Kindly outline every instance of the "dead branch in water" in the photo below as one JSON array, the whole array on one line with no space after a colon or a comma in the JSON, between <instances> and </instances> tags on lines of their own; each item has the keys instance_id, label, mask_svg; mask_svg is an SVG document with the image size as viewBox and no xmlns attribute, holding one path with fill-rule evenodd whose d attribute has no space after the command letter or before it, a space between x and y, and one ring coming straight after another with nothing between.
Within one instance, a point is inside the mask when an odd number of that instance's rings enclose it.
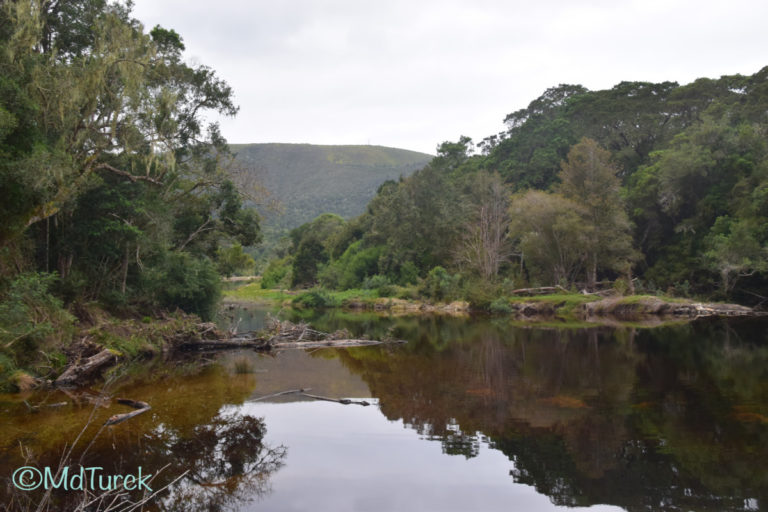
<instances>
[{"instance_id":1,"label":"dead branch in water","mask_svg":"<svg viewBox=\"0 0 768 512\"><path fill-rule=\"evenodd\" d=\"M342 398L340 399L321 396L307 393L312 388L300 388L274 393L249 400L250 402L254 402L291 394L297 394L317 400L334 402L346 405L351 404L366 406L372 405L370 403L364 400L360 401Z\"/></svg>"},{"instance_id":2,"label":"dead branch in water","mask_svg":"<svg viewBox=\"0 0 768 512\"><path fill-rule=\"evenodd\" d=\"M293 394L298 394L303 393L312 389L310 388L299 388L301 389L289 390L280 392L248 400L252 402L259 401L284 395Z\"/></svg>"},{"instance_id":3,"label":"dead branch in water","mask_svg":"<svg viewBox=\"0 0 768 512\"><path fill-rule=\"evenodd\" d=\"M141 401L134 401L134 400L118 398L116 401L121 404L129 406L137 410L128 413L124 413L111 416L104 424L106 426L112 426L144 413L151 409L151 407L148 403Z\"/></svg>"},{"instance_id":4,"label":"dead branch in water","mask_svg":"<svg viewBox=\"0 0 768 512\"><path fill-rule=\"evenodd\" d=\"M403 340L384 341L352 338L348 331L342 330L331 333L327 333L313 329L304 323L295 324L288 321L281 321L274 319L270 319L267 330L263 331L232 334L223 333L211 329L210 324L198 324L198 334L191 336L178 345L183 349L192 349L215 350L249 348L260 350L285 349L303 349L337 347L341 348L376 345L384 343L405 343ZM209 337L212 333L216 333L216 338Z\"/></svg>"},{"instance_id":5,"label":"dead branch in water","mask_svg":"<svg viewBox=\"0 0 768 512\"><path fill-rule=\"evenodd\" d=\"M115 352L108 349L104 349L81 362L72 363L56 380L54 384L58 387L67 386L73 386L86 380L93 375L99 373L105 367L114 363L118 358Z\"/></svg>"},{"instance_id":6,"label":"dead branch in water","mask_svg":"<svg viewBox=\"0 0 768 512\"><path fill-rule=\"evenodd\" d=\"M354 347L377 345L387 343L406 343L402 340L390 341L369 340L361 339L335 339L313 342L281 342L271 345L270 348L279 349L293 349L297 348L302 349L335 347L339 348Z\"/></svg>"},{"instance_id":7,"label":"dead branch in water","mask_svg":"<svg viewBox=\"0 0 768 512\"><path fill-rule=\"evenodd\" d=\"M326 397L304 393L300 393L304 396L318 400L325 401L336 402L345 405L351 404L355 404L365 406L370 406L371 404L365 400L359 401L348 399L339 399Z\"/></svg>"}]
</instances>

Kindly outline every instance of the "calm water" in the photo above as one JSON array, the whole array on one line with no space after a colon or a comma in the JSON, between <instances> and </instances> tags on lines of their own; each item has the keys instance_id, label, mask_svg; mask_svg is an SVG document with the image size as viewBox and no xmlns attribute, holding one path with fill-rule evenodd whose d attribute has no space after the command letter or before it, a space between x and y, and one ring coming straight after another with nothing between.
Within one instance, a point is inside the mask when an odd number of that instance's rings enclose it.
<instances>
[{"instance_id":1,"label":"calm water","mask_svg":"<svg viewBox=\"0 0 768 512\"><path fill-rule=\"evenodd\" d=\"M112 385L111 394L149 402L154 408L148 413L102 431L83 458L84 465L109 467L111 473L156 472L168 464L151 486L158 489L186 470L191 472L153 505L158 510L331 511L540 511L579 507L595 510L757 510L768 508L768 336L765 322L712 321L657 328L590 328L524 327L503 320L429 317L391 318L335 312L308 318L320 330L348 329L352 334L407 339L408 344L343 350L285 351L269 357L246 351L209 356L197 355L187 361L153 362L153 369L135 368ZM21 445L32 466L56 465L64 443L73 441L93 410L93 398L83 391L67 396L60 393L0 397L0 474L5 480L0 498L11 499L9 476L23 462ZM368 400L372 406L316 401L294 394L259 400L265 396L296 388L312 388L311 394ZM126 410L113 402L107 407L98 407L94 421L81 439L90 441L106 417ZM263 321L264 311L249 311L241 316L240 329L255 327ZM63 511L73 494L61 493L58 502ZM42 406L33 414L21 400ZM35 495L15 494L15 503ZM45 407L66 400L64 407ZM77 453L88 443L81 440Z\"/></svg>"}]
</instances>

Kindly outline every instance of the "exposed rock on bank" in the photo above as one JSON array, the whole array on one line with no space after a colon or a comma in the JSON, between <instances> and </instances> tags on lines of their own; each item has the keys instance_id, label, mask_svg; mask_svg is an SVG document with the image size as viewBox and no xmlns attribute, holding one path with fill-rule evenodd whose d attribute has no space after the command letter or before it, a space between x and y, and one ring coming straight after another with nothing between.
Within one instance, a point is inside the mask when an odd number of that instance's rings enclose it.
<instances>
[{"instance_id":1,"label":"exposed rock on bank","mask_svg":"<svg viewBox=\"0 0 768 512\"><path fill-rule=\"evenodd\" d=\"M509 304L510 311L515 317L528 319L567 316L575 317L580 320L595 320L599 319L632 320L655 318L661 319L668 318L693 319L703 317L746 317L761 316L767 314L744 306L732 304L705 303L682 300L665 300L657 297L647 296L610 297L569 306L566 300L559 301L554 296L546 300L516 301Z\"/></svg>"},{"instance_id":2,"label":"exposed rock on bank","mask_svg":"<svg viewBox=\"0 0 768 512\"><path fill-rule=\"evenodd\" d=\"M603 317L608 316L621 319L632 319L652 315L694 318L720 316L725 317L737 317L760 316L766 314L744 306L732 304L706 303L684 301L676 302L668 301L655 297L645 297L637 299L630 297L624 298L609 298L593 302L586 303L580 306L578 313L585 318L594 317Z\"/></svg>"}]
</instances>

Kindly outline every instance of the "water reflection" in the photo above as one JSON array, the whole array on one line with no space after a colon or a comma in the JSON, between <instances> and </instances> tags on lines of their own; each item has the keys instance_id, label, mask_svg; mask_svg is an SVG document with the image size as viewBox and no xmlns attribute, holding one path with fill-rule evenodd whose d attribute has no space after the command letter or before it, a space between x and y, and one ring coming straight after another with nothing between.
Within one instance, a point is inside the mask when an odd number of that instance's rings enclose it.
<instances>
[{"instance_id":1,"label":"water reflection","mask_svg":"<svg viewBox=\"0 0 768 512\"><path fill-rule=\"evenodd\" d=\"M515 463L510 474L515 482L533 485L558 505L572 506L611 503L632 510L662 510L672 508L703 510L750 510L768 503L768 346L764 323L713 321L656 329L520 329L493 322L471 322L431 317L414 330L413 319L395 319L386 327L413 341L401 349L341 351L340 356L349 369L360 374L380 401L382 411L390 420L400 420L428 438L441 439L444 453L474 457L483 435ZM315 319L334 327L339 318Z\"/></svg>"},{"instance_id":2,"label":"water reflection","mask_svg":"<svg viewBox=\"0 0 768 512\"><path fill-rule=\"evenodd\" d=\"M573 329L520 327L500 319L461 319L437 317L389 317L335 312L306 319L325 332L345 327L355 335L409 339L409 344L344 350L290 351L267 357L250 352L221 355L217 364L195 373L132 378L120 393L151 403L153 411L103 433L85 462L129 473L140 465L154 472L171 462L153 487L160 487L188 469L188 477L154 504L155 510L309 510L328 506L380 510L446 510L482 504L483 510L551 510L556 506L614 505L629 510L757 510L768 505L768 334L762 322L704 322L651 329L602 327ZM54 464L63 442L71 440L89 414L90 404L29 414L22 402L0 402L0 463L6 476L19 465L18 440L34 450L36 464ZM250 401L257 396L308 386L318 395L377 399L378 408L300 401L298 396L287 396L269 403ZM247 357L252 374L237 374L235 362ZM244 505L267 494L272 484L276 490L259 503ZM116 411L103 409L95 425ZM272 434L265 442L265 423Z\"/></svg>"},{"instance_id":3,"label":"water reflection","mask_svg":"<svg viewBox=\"0 0 768 512\"><path fill-rule=\"evenodd\" d=\"M153 379L143 383L136 382L120 391L130 391L133 397L149 402L154 407L151 411L121 424L101 430L98 426L117 409L96 406L95 417L72 452L70 471L77 471L78 465L104 468L102 475L135 474L140 466L145 474L154 474L150 488L157 490L165 487L186 472L185 476L156 499L146 504L141 510L186 511L209 511L234 509L269 492L271 475L282 467L286 452L284 446L272 447L263 442L267 427L261 419L243 413L236 407L225 404L242 403L256 384L251 376L231 376L220 366L204 368L202 373L174 375L159 380ZM13 504L8 510L26 510L25 505L37 504L42 499L43 492L22 493L14 490L9 477L15 468L24 465L57 468L65 445L74 441L93 410L91 405L72 404L60 411L34 415L18 411L4 418L2 429L7 435L0 462L6 482L2 501ZM60 490L53 493L51 510L74 510L84 499L83 493ZM11 443L25 446L26 459ZM130 495L131 502L142 499L141 492ZM6 411L15 409L18 404L4 403ZM23 435L14 439L14 433Z\"/></svg>"},{"instance_id":4,"label":"water reflection","mask_svg":"<svg viewBox=\"0 0 768 512\"><path fill-rule=\"evenodd\" d=\"M174 468L189 471L180 485L171 488L170 494L161 498L159 509L167 511L209 511L235 509L242 504L263 496L270 491L270 475L282 467L286 452L284 447L270 448L261 443L266 430L263 421L249 415L240 414L237 410L230 409L219 414L206 424L194 426L191 437L180 438L177 432L158 428L148 436L147 448L143 455L159 462L172 460Z\"/></svg>"}]
</instances>

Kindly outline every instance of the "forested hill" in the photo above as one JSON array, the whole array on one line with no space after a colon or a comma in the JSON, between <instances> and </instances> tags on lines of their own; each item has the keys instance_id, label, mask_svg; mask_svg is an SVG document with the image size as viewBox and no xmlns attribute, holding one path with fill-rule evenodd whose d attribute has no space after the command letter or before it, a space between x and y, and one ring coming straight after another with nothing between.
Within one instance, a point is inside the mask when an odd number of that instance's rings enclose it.
<instances>
[{"instance_id":1,"label":"forested hill","mask_svg":"<svg viewBox=\"0 0 768 512\"><path fill-rule=\"evenodd\" d=\"M387 180L410 175L416 170L425 166L434 156L407 150L379 146L359 145L335 145L331 146L302 144L267 143L259 144L230 145L241 164L260 179L272 197L281 203L281 215L267 214L266 222L271 228L282 229L294 228L324 212L334 213L347 218L361 214L379 186Z\"/></svg>"},{"instance_id":2,"label":"forested hill","mask_svg":"<svg viewBox=\"0 0 768 512\"><path fill-rule=\"evenodd\" d=\"M513 287L556 285L593 289L599 281L613 281L618 289L704 296L753 303L768 302L768 66L750 76L736 75L699 79L689 84L637 82L622 82L607 90L590 91L579 85L557 85L505 118L506 129L475 144L467 137L439 145L436 157L425 167L404 180L380 188L363 215L346 223L323 217L292 233L292 249L285 258L271 267L274 275L299 287L318 283L329 288L350 288L373 283L418 285L438 299L465 298L476 304L488 303Z\"/></svg>"}]
</instances>

